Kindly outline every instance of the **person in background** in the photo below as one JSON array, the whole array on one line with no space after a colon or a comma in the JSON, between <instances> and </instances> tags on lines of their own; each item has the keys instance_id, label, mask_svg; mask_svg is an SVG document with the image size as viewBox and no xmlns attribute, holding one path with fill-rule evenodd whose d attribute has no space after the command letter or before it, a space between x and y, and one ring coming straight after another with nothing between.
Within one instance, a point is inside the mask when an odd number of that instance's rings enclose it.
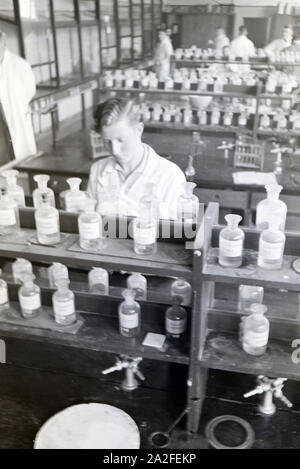
<instances>
[{"instance_id":1,"label":"person in background","mask_svg":"<svg viewBox=\"0 0 300 469\"><path fill-rule=\"evenodd\" d=\"M292 45L285 49L283 50L286 52L300 53L300 36L296 36L298 37L294 37L292 44ZM284 66L284 72L290 74L294 74L296 77L299 84L300 84L300 66L296 66L291 65L287 66Z\"/></svg>"},{"instance_id":2,"label":"person in background","mask_svg":"<svg viewBox=\"0 0 300 469\"><path fill-rule=\"evenodd\" d=\"M241 25L239 29L239 33L238 37L234 39L231 43L230 48L232 54L236 57L240 57L244 60L246 61L250 58L248 57L254 56L256 55L256 51L254 43L247 37L248 35L248 31L246 27Z\"/></svg>"},{"instance_id":3,"label":"person in background","mask_svg":"<svg viewBox=\"0 0 300 469\"><path fill-rule=\"evenodd\" d=\"M9 159L15 159L20 160L30 155L36 154L36 146L34 133L29 108L29 104L36 91L35 78L29 63L22 58L10 52L7 47L6 34L0 31L0 166Z\"/></svg>"},{"instance_id":4,"label":"person in background","mask_svg":"<svg viewBox=\"0 0 300 469\"><path fill-rule=\"evenodd\" d=\"M166 80L169 76L170 72L170 59L173 53L173 47L170 39L168 35L165 31L159 31L158 36L159 41L156 48L154 58L154 66L159 80L162 81Z\"/></svg>"},{"instance_id":5,"label":"person in background","mask_svg":"<svg viewBox=\"0 0 300 469\"><path fill-rule=\"evenodd\" d=\"M292 45L293 30L291 25L286 25L283 30L282 37L283 38L276 39L270 42L264 49L265 53L269 56L276 52L280 52L284 50L285 50Z\"/></svg>"},{"instance_id":6,"label":"person in background","mask_svg":"<svg viewBox=\"0 0 300 469\"><path fill-rule=\"evenodd\" d=\"M223 28L221 27L217 27L216 30L216 34L214 42L214 49L218 51L223 52L223 48L230 45L230 41L228 37L225 34L225 32Z\"/></svg>"},{"instance_id":7,"label":"person in background","mask_svg":"<svg viewBox=\"0 0 300 469\"><path fill-rule=\"evenodd\" d=\"M172 33L170 37L171 41L172 44L174 49L176 49L180 48L180 40L179 27L177 23L174 23L172 26Z\"/></svg>"},{"instance_id":8,"label":"person in background","mask_svg":"<svg viewBox=\"0 0 300 469\"><path fill-rule=\"evenodd\" d=\"M97 200L97 210L101 213L107 215L114 213L122 216L137 216L139 212L139 201L144 193L145 183L151 182L155 184L155 191L160 203L160 218L176 219L177 210L177 199L184 191L182 185L186 182L185 175L177 165L160 156L149 146L142 142L143 124L140 120L140 113L134 101L120 98L112 98L98 105L94 114L95 122L95 130L101 134L111 155L94 163L91 167L87 191ZM111 203L115 197L115 206Z\"/></svg>"}]
</instances>

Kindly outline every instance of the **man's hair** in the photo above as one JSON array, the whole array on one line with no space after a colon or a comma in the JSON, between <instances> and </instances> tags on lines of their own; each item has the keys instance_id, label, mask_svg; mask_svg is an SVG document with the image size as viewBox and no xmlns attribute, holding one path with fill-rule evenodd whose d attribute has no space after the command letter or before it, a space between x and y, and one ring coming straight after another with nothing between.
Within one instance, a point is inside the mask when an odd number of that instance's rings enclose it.
<instances>
[{"instance_id":1,"label":"man's hair","mask_svg":"<svg viewBox=\"0 0 300 469\"><path fill-rule=\"evenodd\" d=\"M96 108L94 112L94 130L100 132L103 126L109 126L123 118L127 118L130 123L136 124L140 122L140 115L138 107L134 101L122 98L112 98L99 104Z\"/></svg>"},{"instance_id":2,"label":"man's hair","mask_svg":"<svg viewBox=\"0 0 300 469\"><path fill-rule=\"evenodd\" d=\"M244 25L243 25L239 27L239 31L240 35L242 33L248 32L248 30L246 26Z\"/></svg>"}]
</instances>

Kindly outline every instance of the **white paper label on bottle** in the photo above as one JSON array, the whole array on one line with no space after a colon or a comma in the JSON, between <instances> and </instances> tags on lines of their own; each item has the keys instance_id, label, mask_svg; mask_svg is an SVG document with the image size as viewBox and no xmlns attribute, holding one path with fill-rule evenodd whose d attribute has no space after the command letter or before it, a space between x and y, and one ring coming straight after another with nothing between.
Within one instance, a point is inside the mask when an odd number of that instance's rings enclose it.
<instances>
[{"instance_id":1,"label":"white paper label on bottle","mask_svg":"<svg viewBox=\"0 0 300 469\"><path fill-rule=\"evenodd\" d=\"M14 209L2 209L4 210L0 210L0 225L3 226L11 226L16 224L16 217Z\"/></svg>"},{"instance_id":2,"label":"white paper label on bottle","mask_svg":"<svg viewBox=\"0 0 300 469\"><path fill-rule=\"evenodd\" d=\"M184 333L186 329L186 318L178 321L170 320L172 319L167 318L166 321L166 329L169 334L179 335Z\"/></svg>"},{"instance_id":3,"label":"white paper label on bottle","mask_svg":"<svg viewBox=\"0 0 300 469\"><path fill-rule=\"evenodd\" d=\"M219 247L221 255L225 257L238 257L242 256L243 246L243 239L235 240L233 241L227 240L221 237L220 240L220 247Z\"/></svg>"},{"instance_id":4,"label":"white paper label on bottle","mask_svg":"<svg viewBox=\"0 0 300 469\"><path fill-rule=\"evenodd\" d=\"M20 295L19 300L20 298L20 304L22 309L29 310L33 310L37 309L41 307L41 298L39 293L37 293L31 296L24 296Z\"/></svg>"},{"instance_id":5,"label":"white paper label on bottle","mask_svg":"<svg viewBox=\"0 0 300 469\"><path fill-rule=\"evenodd\" d=\"M144 245L150 245L155 243L156 239L156 226L149 228L144 228L134 227L133 231L134 239L137 244Z\"/></svg>"},{"instance_id":6,"label":"white paper label on bottle","mask_svg":"<svg viewBox=\"0 0 300 469\"><path fill-rule=\"evenodd\" d=\"M74 299L70 299L70 300L66 302L60 303L54 301L53 303L53 307L54 311L56 317L65 318L63 317L69 316L75 313L75 306Z\"/></svg>"},{"instance_id":7,"label":"white paper label on bottle","mask_svg":"<svg viewBox=\"0 0 300 469\"><path fill-rule=\"evenodd\" d=\"M263 259L270 260L277 260L281 259L283 251L284 246L283 243L270 243L260 239L259 246L259 254Z\"/></svg>"},{"instance_id":8,"label":"white paper label on bottle","mask_svg":"<svg viewBox=\"0 0 300 469\"><path fill-rule=\"evenodd\" d=\"M81 222L80 220L79 225L79 230L80 236L84 239L90 240L97 239L101 237L100 229L100 225L99 222L87 223Z\"/></svg>"},{"instance_id":9,"label":"white paper label on bottle","mask_svg":"<svg viewBox=\"0 0 300 469\"><path fill-rule=\"evenodd\" d=\"M259 333L251 331L247 331L244 336L244 342L247 342L248 345L255 347L260 347L265 346L268 342L269 331L267 329L266 331Z\"/></svg>"},{"instance_id":10,"label":"white paper label on bottle","mask_svg":"<svg viewBox=\"0 0 300 469\"><path fill-rule=\"evenodd\" d=\"M121 328L128 329L133 329L138 327L139 321L139 314L137 313L131 314L129 315L121 313L119 314L120 324Z\"/></svg>"},{"instance_id":11,"label":"white paper label on bottle","mask_svg":"<svg viewBox=\"0 0 300 469\"><path fill-rule=\"evenodd\" d=\"M38 218L37 221L37 229L40 234L48 235L53 234L59 232L59 225L58 218L54 218L46 219Z\"/></svg>"},{"instance_id":12,"label":"white paper label on bottle","mask_svg":"<svg viewBox=\"0 0 300 469\"><path fill-rule=\"evenodd\" d=\"M8 291L7 287L4 287L0 289L0 305L3 305L7 303L8 301Z\"/></svg>"}]
</instances>

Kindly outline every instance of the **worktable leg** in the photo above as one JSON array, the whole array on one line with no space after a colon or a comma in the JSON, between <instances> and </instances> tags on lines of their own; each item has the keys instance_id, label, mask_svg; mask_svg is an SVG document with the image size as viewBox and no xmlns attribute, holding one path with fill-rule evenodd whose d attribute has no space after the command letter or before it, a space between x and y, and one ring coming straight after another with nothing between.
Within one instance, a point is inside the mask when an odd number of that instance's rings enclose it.
<instances>
[{"instance_id":1,"label":"worktable leg","mask_svg":"<svg viewBox=\"0 0 300 469\"><path fill-rule=\"evenodd\" d=\"M198 430L203 405L206 394L206 390L208 374L208 369L199 366L195 366L194 369L193 383L190 389L188 400L188 405L192 407L188 415L187 428L188 432L196 433Z\"/></svg>"}]
</instances>

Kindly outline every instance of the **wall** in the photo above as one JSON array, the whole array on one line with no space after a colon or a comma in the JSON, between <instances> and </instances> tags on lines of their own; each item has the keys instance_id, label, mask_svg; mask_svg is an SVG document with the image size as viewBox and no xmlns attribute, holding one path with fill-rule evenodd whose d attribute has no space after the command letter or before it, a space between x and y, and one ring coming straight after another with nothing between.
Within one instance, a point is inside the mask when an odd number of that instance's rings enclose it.
<instances>
[{"instance_id":1,"label":"wall","mask_svg":"<svg viewBox=\"0 0 300 469\"><path fill-rule=\"evenodd\" d=\"M243 24L243 18L266 18L271 17L277 13L277 7L260 6L258 7L235 7L234 23L233 32L233 37L237 36L239 27Z\"/></svg>"}]
</instances>

